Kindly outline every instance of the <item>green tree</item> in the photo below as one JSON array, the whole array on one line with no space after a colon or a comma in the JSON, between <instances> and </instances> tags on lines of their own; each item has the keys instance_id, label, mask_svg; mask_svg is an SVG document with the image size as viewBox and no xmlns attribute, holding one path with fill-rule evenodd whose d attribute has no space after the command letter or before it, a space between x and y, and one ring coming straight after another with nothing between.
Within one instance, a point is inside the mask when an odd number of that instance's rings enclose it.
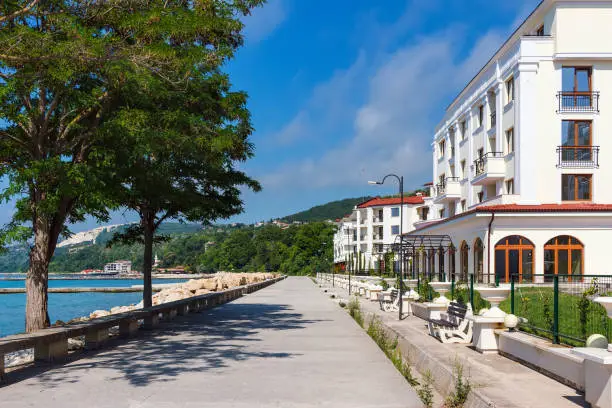
<instances>
[{"instance_id":1,"label":"green tree","mask_svg":"<svg viewBox=\"0 0 612 408\"><path fill-rule=\"evenodd\" d=\"M113 192L108 177L114 165L107 155L113 146L131 147L130 143L109 145L102 142L119 136L112 133L123 128L116 123L130 111L128 93L136 91L146 98L159 89L161 83L177 87L189 83L194 76L211 73L228 59L242 42L240 14L246 14L264 0L192 0L113 1L15 0L3 2L0 8L0 148L0 176L8 176L9 185L0 198L17 198L17 208L12 221L4 230L2 241L28 238L33 235L26 286L26 331L32 331L48 325L47 301L48 267L60 235L68 233L66 224L81 221L88 213L104 220ZM146 209L147 226L151 224L151 211ZM232 96L226 103L237 106ZM232 143L221 137L231 150Z\"/></svg>"}]
</instances>

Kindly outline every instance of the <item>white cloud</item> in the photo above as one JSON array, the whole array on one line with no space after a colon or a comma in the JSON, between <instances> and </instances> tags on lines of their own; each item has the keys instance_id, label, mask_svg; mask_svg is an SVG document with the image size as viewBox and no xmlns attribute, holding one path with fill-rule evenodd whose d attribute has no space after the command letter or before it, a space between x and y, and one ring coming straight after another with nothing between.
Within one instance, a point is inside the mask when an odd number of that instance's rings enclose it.
<instances>
[{"instance_id":1,"label":"white cloud","mask_svg":"<svg viewBox=\"0 0 612 408\"><path fill-rule=\"evenodd\" d=\"M352 115L357 107L355 97L359 92L359 82L364 76L367 68L365 52L361 51L355 60L348 68L335 71L331 78L324 82L319 84L314 88L310 97L303 108L283 127L270 138L274 143L285 145L306 140L332 133L346 122L352 120Z\"/></svg>"},{"instance_id":2,"label":"white cloud","mask_svg":"<svg viewBox=\"0 0 612 408\"><path fill-rule=\"evenodd\" d=\"M347 70L316 90L315 95L333 95L336 101L351 100L352 87L365 86L367 90L366 102L350 111L353 125L352 137L344 144L324 152L318 157L312 157L296 162L284 164L276 171L261 178L265 188L283 188L289 185L316 188L363 185L368 179L377 178L389 172L397 172L406 176L407 188L416 187L431 178L431 162L430 143L435 123L443 114L440 109L456 89L460 88L490 56L501 41L501 36L495 32L488 33L477 42L465 59L457 61L456 51L460 45L455 30L448 30L433 37L425 38L400 48L388 55L375 61L366 61L362 53L358 59L360 67L376 64L371 74L364 70ZM285 129L290 133L314 109L307 105ZM318 121L309 120L309 133L321 133L317 115L310 115ZM314 97L308 105L327 99Z\"/></svg>"},{"instance_id":3,"label":"white cloud","mask_svg":"<svg viewBox=\"0 0 612 408\"><path fill-rule=\"evenodd\" d=\"M263 40L269 36L279 25L283 23L287 16L287 8L284 0L270 0L262 7L256 8L251 15L244 18L243 21L245 25L245 33L246 41L250 43L256 43Z\"/></svg>"}]
</instances>

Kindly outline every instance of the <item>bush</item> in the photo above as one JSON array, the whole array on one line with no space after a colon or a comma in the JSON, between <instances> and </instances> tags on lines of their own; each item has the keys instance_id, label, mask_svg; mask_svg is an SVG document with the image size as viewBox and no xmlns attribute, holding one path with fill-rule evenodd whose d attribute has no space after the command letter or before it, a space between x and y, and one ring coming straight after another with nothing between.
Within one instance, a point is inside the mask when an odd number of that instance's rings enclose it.
<instances>
[{"instance_id":1,"label":"bush","mask_svg":"<svg viewBox=\"0 0 612 408\"><path fill-rule=\"evenodd\" d=\"M383 292L384 291L388 290L389 286L387 282L383 279L382 278L379 284L382 288Z\"/></svg>"},{"instance_id":2,"label":"bush","mask_svg":"<svg viewBox=\"0 0 612 408\"><path fill-rule=\"evenodd\" d=\"M460 361L456 358L454 365L453 372L455 376L454 390L448 395L445 401L445 408L462 408L467 400L472 387L469 379L464 378L464 370L463 366Z\"/></svg>"},{"instance_id":3,"label":"bush","mask_svg":"<svg viewBox=\"0 0 612 408\"><path fill-rule=\"evenodd\" d=\"M434 395L433 391L433 387L432 385L434 381L433 376L430 370L427 370L423 377L423 382L421 386L417 390L417 394L420 399L426 408L433 408L433 399Z\"/></svg>"},{"instance_id":4,"label":"bush","mask_svg":"<svg viewBox=\"0 0 612 408\"><path fill-rule=\"evenodd\" d=\"M364 324L364 320L361 311L359 302L357 298L353 298L349 301L348 306L348 310L351 317L352 317L362 328Z\"/></svg>"}]
</instances>

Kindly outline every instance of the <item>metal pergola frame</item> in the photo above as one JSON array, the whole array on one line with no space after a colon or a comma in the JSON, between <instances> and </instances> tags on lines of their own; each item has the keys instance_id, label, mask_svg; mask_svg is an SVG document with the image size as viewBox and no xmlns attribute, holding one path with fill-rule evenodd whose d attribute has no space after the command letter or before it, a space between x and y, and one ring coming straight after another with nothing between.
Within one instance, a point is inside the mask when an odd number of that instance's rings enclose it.
<instances>
[{"instance_id":1,"label":"metal pergola frame","mask_svg":"<svg viewBox=\"0 0 612 408\"><path fill-rule=\"evenodd\" d=\"M414 279L415 264L414 259L420 253L428 254L432 250L439 254L441 248L445 253L449 253L456 250L456 249L449 235L400 235L395 238L395 243L383 245L384 252L393 252L401 255L400 263L404 265L411 259L413 260L411 274ZM399 268L404 271L404 275L406 275L407 268Z\"/></svg>"}]
</instances>

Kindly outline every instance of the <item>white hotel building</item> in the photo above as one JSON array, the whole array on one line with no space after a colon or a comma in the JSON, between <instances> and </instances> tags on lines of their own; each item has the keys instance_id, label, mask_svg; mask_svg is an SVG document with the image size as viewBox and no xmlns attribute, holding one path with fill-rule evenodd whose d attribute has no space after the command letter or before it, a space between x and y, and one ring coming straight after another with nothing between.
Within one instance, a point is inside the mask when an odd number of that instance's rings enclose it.
<instances>
[{"instance_id":1,"label":"white hotel building","mask_svg":"<svg viewBox=\"0 0 612 408\"><path fill-rule=\"evenodd\" d=\"M399 198L381 198L377 197L357 205L352 212L341 220L337 220L338 230L334 237L334 263L342 268L346 268L348 261L352 262L352 270L356 271L357 269L378 271L384 268L384 254L389 245L395 243L397 238L400 234L400 217L402 213ZM423 207L425 202L424 197L419 196L404 197L403 217L403 233L409 232L414 229L414 223L423 219L422 210L417 212L418 208ZM359 257L362 259L360 264Z\"/></svg>"},{"instance_id":2,"label":"white hotel building","mask_svg":"<svg viewBox=\"0 0 612 408\"><path fill-rule=\"evenodd\" d=\"M434 273L444 271L464 281L472 273L476 281L489 282L497 276L501 282L508 281L510 274L518 274L523 280L546 279L532 275L573 274L611 274L612 266L607 254L611 247L612 235L612 1L575 1L544 0L500 48L451 103L436 130L433 141L433 185L423 204L411 207L414 211L427 212L427 220L417 220L406 229L412 235L448 235L453 248L421 253L415 265L417 272ZM359 251L375 242L354 240ZM351 228L362 229L353 212Z\"/></svg>"}]
</instances>

